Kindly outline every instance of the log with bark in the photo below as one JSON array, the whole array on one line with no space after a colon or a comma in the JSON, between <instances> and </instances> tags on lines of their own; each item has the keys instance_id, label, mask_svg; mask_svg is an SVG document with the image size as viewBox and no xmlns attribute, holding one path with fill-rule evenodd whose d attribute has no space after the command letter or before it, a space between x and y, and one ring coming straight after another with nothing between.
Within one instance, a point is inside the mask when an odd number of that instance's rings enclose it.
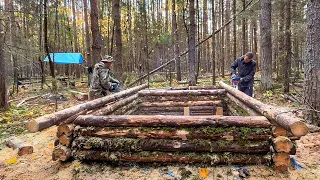
<instances>
[{"instance_id":1,"label":"log with bark","mask_svg":"<svg viewBox=\"0 0 320 180\"><path fill-rule=\"evenodd\" d=\"M223 89L219 86L189 86L188 89L191 90L208 90L219 89Z\"/></svg>"},{"instance_id":2,"label":"log with bark","mask_svg":"<svg viewBox=\"0 0 320 180\"><path fill-rule=\"evenodd\" d=\"M242 92L220 81L220 84L226 91L234 96L253 109L260 113L266 117L271 121L277 124L293 134L294 136L298 136L298 137L306 135L308 132L308 128L304 122L299 118L292 116L289 115L280 111L279 108L274 107L269 105L267 105L249 96L248 96Z\"/></svg>"},{"instance_id":3,"label":"log with bark","mask_svg":"<svg viewBox=\"0 0 320 180\"><path fill-rule=\"evenodd\" d=\"M70 149L64 146L60 145L59 145L55 147L54 148L54 149L52 153L52 160L54 161L58 160L62 161L66 161L72 157L72 154Z\"/></svg>"},{"instance_id":4,"label":"log with bark","mask_svg":"<svg viewBox=\"0 0 320 180\"><path fill-rule=\"evenodd\" d=\"M76 159L83 160L105 161L122 162L138 162L151 163L155 162L160 163L210 163L211 165L216 164L257 164L255 165L266 164L270 162L267 156L261 155L253 155L233 153L180 153L182 152L177 153L155 152L141 151L143 152L133 153L107 152L103 151L94 151L90 150L84 151L78 151L74 150L73 155Z\"/></svg>"},{"instance_id":5,"label":"log with bark","mask_svg":"<svg viewBox=\"0 0 320 180\"><path fill-rule=\"evenodd\" d=\"M245 110L248 115L253 116L257 116L262 115L253 109L249 107L245 104L243 103L238 99L229 93L228 92L226 96L233 102L238 106L244 110ZM228 103L228 106L232 105Z\"/></svg>"},{"instance_id":6,"label":"log with bark","mask_svg":"<svg viewBox=\"0 0 320 180\"><path fill-rule=\"evenodd\" d=\"M158 112L182 112L184 111L184 107L139 107L138 111ZM215 107L213 106L189 106L191 112L194 111L214 111L215 113Z\"/></svg>"},{"instance_id":7,"label":"log with bark","mask_svg":"<svg viewBox=\"0 0 320 180\"><path fill-rule=\"evenodd\" d=\"M163 102L142 102L140 105L140 107L178 107L195 106L223 106L223 104L222 102L218 100L219 101L196 101L178 102L169 101Z\"/></svg>"},{"instance_id":8,"label":"log with bark","mask_svg":"<svg viewBox=\"0 0 320 180\"><path fill-rule=\"evenodd\" d=\"M225 127L235 126L238 127L260 127L258 128L270 127L271 125L267 119L263 116L244 116L246 117L238 116L176 116L169 116L157 115L153 116L143 115L123 115L113 116L115 115L104 116L80 115L74 122L74 124L82 126L109 127L107 126L116 127L122 126L137 127L197 127L202 126Z\"/></svg>"},{"instance_id":9,"label":"log with bark","mask_svg":"<svg viewBox=\"0 0 320 180\"><path fill-rule=\"evenodd\" d=\"M112 113L122 107L132 102L138 98L138 94L136 94L131 96L120 100L111 105L107 105L107 106L100 109L92 113L92 115L108 115Z\"/></svg>"},{"instance_id":10,"label":"log with bark","mask_svg":"<svg viewBox=\"0 0 320 180\"><path fill-rule=\"evenodd\" d=\"M266 154L270 151L270 146L268 141L230 141L220 140L216 141L199 139L191 140L182 140L160 139L146 139L124 138L107 138L101 137L81 136L74 139L72 145L72 149L97 150L99 150L129 152L152 151L171 152L232 152L254 154Z\"/></svg>"},{"instance_id":11,"label":"log with bark","mask_svg":"<svg viewBox=\"0 0 320 180\"><path fill-rule=\"evenodd\" d=\"M80 111L80 112L74 115L73 115L70 117L62 121L59 125L68 124L72 123L79 115L86 115L88 111L86 110L82 111Z\"/></svg>"},{"instance_id":12,"label":"log with bark","mask_svg":"<svg viewBox=\"0 0 320 180\"><path fill-rule=\"evenodd\" d=\"M135 109L138 109L140 102L139 100L134 100L134 101L124 106L117 110L112 114L117 115L123 115L128 112Z\"/></svg>"},{"instance_id":13,"label":"log with bark","mask_svg":"<svg viewBox=\"0 0 320 180\"><path fill-rule=\"evenodd\" d=\"M149 96L205 96L210 95L210 96L214 95L218 95L221 96L226 94L226 91L223 89L218 89L214 90L166 90L168 91L162 90L142 90L138 92L138 93L140 97Z\"/></svg>"},{"instance_id":14,"label":"log with bark","mask_svg":"<svg viewBox=\"0 0 320 180\"><path fill-rule=\"evenodd\" d=\"M33 152L33 146L30 145L24 142L19 138L14 136L12 136L7 139L6 138L5 144L9 147L14 149L18 149L18 155L20 156L28 154L32 154Z\"/></svg>"},{"instance_id":15,"label":"log with bark","mask_svg":"<svg viewBox=\"0 0 320 180\"><path fill-rule=\"evenodd\" d=\"M162 127L164 128L156 127L155 128L149 127L140 127L136 128L130 127L108 127L104 128L98 127L83 127L77 126L74 132L77 135L83 136L102 137L113 138L118 137L129 138L152 139L165 139L188 140L200 139L207 140L207 139L214 140L258 140L268 140L271 136L271 132L270 128L258 128L236 127L230 127L226 128L216 127L202 127L196 128L192 127L188 128L176 128Z\"/></svg>"},{"instance_id":16,"label":"log with bark","mask_svg":"<svg viewBox=\"0 0 320 180\"><path fill-rule=\"evenodd\" d=\"M190 101L212 101L221 100L221 97L217 96L145 96L140 99L144 102L150 102L173 101L183 101L181 102Z\"/></svg>"},{"instance_id":17,"label":"log with bark","mask_svg":"<svg viewBox=\"0 0 320 180\"><path fill-rule=\"evenodd\" d=\"M134 94L142 89L143 89L149 86L145 84L136 87L119 92L108 96L97 99L81 104L62 110L48 115L42 116L36 119L32 120L28 123L28 130L31 132L35 132L40 131L49 127L59 124L65 120L65 119L70 117L80 112L85 110L89 110L100 107L110 102L115 101L121 98Z\"/></svg>"}]
</instances>

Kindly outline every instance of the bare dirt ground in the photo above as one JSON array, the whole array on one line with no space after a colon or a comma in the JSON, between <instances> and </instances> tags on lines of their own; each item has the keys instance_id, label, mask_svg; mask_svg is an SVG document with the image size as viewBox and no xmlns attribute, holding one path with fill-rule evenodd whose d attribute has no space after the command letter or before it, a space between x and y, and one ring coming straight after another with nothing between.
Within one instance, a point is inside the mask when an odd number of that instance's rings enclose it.
<instances>
[{"instance_id":1,"label":"bare dirt ground","mask_svg":"<svg viewBox=\"0 0 320 180\"><path fill-rule=\"evenodd\" d=\"M23 130L26 122L39 114L34 115L29 112L25 112L27 118L23 119L21 124L17 125L23 127L19 132L11 131L10 126L4 126L0 127L0 145L5 138L1 133L4 134L8 131L12 134L16 134L25 141L33 145L34 149L34 153L30 155L20 156L17 155L17 150L13 150L4 146L0 147L0 180L5 179L93 179L129 179L127 180L136 179L156 180L169 179L187 179L194 180L201 179L199 172L201 168L206 168L209 173L207 179L217 179L226 180L237 179L232 170L233 166L227 165L219 166L215 166L207 164L187 165L179 164L180 165L170 164L135 164L135 163L120 165L114 165L106 163L90 163L80 162L75 160L63 163L52 161L51 156L54 145L53 143L56 135L56 126L37 133L28 133ZM245 179L257 180L255 179L272 180L284 179L301 180L299 179L313 180L320 179L320 133L310 133L297 141L297 154L293 157L303 166L303 170L296 170L292 168L286 173L279 173L274 171L272 167L261 165L248 166L251 175ZM50 104L43 103L36 106L46 113L51 113L53 108ZM69 101L59 104L59 109L71 106L80 102L70 98ZM280 102L274 103L273 99L280 99L275 94L273 98L261 99L264 101L274 105ZM291 102L285 101L279 103L284 107L291 106ZM5 119L3 114L3 122L10 124L11 122ZM31 112L35 113L38 112L34 110Z\"/></svg>"}]
</instances>

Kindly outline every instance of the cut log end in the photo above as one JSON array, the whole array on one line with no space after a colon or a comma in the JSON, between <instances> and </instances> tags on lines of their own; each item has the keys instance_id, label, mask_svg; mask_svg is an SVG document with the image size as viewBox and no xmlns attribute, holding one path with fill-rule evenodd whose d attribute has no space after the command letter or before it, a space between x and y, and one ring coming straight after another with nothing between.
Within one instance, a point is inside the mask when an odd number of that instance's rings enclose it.
<instances>
[{"instance_id":1,"label":"cut log end","mask_svg":"<svg viewBox=\"0 0 320 180\"><path fill-rule=\"evenodd\" d=\"M52 160L54 161L58 160L63 161L67 161L71 156L71 150L69 148L62 146L59 146L55 147L52 153Z\"/></svg>"},{"instance_id":2,"label":"cut log end","mask_svg":"<svg viewBox=\"0 0 320 180\"><path fill-rule=\"evenodd\" d=\"M38 131L39 131L39 125L37 121L33 120L31 120L31 122L30 120L27 126L27 127L29 131L29 132L34 133Z\"/></svg>"},{"instance_id":3,"label":"cut log end","mask_svg":"<svg viewBox=\"0 0 320 180\"><path fill-rule=\"evenodd\" d=\"M308 134L309 130L306 124L300 121L299 121L297 122L296 122L289 127L291 127L291 131L293 134L294 135L300 137L305 135Z\"/></svg>"},{"instance_id":4,"label":"cut log end","mask_svg":"<svg viewBox=\"0 0 320 180\"><path fill-rule=\"evenodd\" d=\"M277 171L284 172L288 171L289 164L290 162L290 158L289 154L285 153L278 153L273 156L275 170Z\"/></svg>"},{"instance_id":5,"label":"cut log end","mask_svg":"<svg viewBox=\"0 0 320 180\"><path fill-rule=\"evenodd\" d=\"M274 147L276 152L282 152L289 153L293 147L293 144L289 138L282 136L280 136L274 139L273 140Z\"/></svg>"},{"instance_id":6,"label":"cut log end","mask_svg":"<svg viewBox=\"0 0 320 180\"><path fill-rule=\"evenodd\" d=\"M33 146L29 145L30 146L26 146L19 148L18 153L19 156L30 154L34 153L33 152Z\"/></svg>"}]
</instances>

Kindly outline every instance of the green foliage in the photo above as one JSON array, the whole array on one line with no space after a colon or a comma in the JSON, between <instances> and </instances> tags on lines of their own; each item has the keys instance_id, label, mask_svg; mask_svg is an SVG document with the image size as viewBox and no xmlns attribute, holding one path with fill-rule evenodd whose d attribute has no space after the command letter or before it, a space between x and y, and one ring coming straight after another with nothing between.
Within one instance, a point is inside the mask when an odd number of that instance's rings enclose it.
<instances>
[{"instance_id":1,"label":"green foliage","mask_svg":"<svg viewBox=\"0 0 320 180\"><path fill-rule=\"evenodd\" d=\"M264 99L265 98L269 98L273 97L273 91L269 90L267 91L264 93L263 94Z\"/></svg>"}]
</instances>

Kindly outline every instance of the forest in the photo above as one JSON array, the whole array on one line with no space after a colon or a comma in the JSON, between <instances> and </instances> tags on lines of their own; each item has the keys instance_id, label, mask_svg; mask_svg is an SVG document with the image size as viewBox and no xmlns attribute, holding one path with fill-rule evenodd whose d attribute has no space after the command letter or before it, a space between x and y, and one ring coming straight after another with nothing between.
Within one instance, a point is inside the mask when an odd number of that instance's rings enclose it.
<instances>
[{"instance_id":1,"label":"forest","mask_svg":"<svg viewBox=\"0 0 320 180\"><path fill-rule=\"evenodd\" d=\"M232 95L240 100L239 106L245 109L247 114L234 114L239 116L260 115L265 117L272 123L281 124L287 133L295 135L290 123L297 118L307 125L310 133L298 139L303 145L312 143L313 148L319 148L320 103L320 1L309 0L126 0L0 0L0 156L7 137L14 135L28 136L31 124L43 116L47 124L37 124L36 131L48 128L51 133L50 127L66 121L78 123L90 115L89 121L106 122L105 118L99 119L94 115L124 115L123 119L138 118L150 110L156 115L162 115L159 110L166 111L169 119L175 110L182 114L189 111L201 115L208 110L199 111L200 107L214 106L212 113L218 115L218 106L223 107L223 113L227 118L231 113L228 104L232 98L225 100L228 95L233 93L233 89L229 90L227 86L233 83L230 67L238 58L245 57L248 52L252 52L256 65L253 89L253 100L242 95ZM117 79L121 87L120 95L112 94L92 101L87 95L92 85L92 69L107 56L112 56L114 61L109 75ZM81 63L60 63L54 58L66 53L79 54ZM137 117L126 117L128 109L123 106L137 106L138 111L132 111ZM194 94L184 94L183 90L199 91ZM308 165L320 167L320 161ZM205 86L215 87L206 92ZM83 143L84 140L79 138L73 141ZM143 90L148 85L149 94ZM182 91L170 94L170 90ZM289 113L290 118L281 115ZM219 91L225 89L225 94ZM99 158L105 158L100 153ZM161 91L168 90L168 94ZM82 109L81 102L86 109ZM12 156L4 155L8 159Z\"/></svg>"}]
</instances>

